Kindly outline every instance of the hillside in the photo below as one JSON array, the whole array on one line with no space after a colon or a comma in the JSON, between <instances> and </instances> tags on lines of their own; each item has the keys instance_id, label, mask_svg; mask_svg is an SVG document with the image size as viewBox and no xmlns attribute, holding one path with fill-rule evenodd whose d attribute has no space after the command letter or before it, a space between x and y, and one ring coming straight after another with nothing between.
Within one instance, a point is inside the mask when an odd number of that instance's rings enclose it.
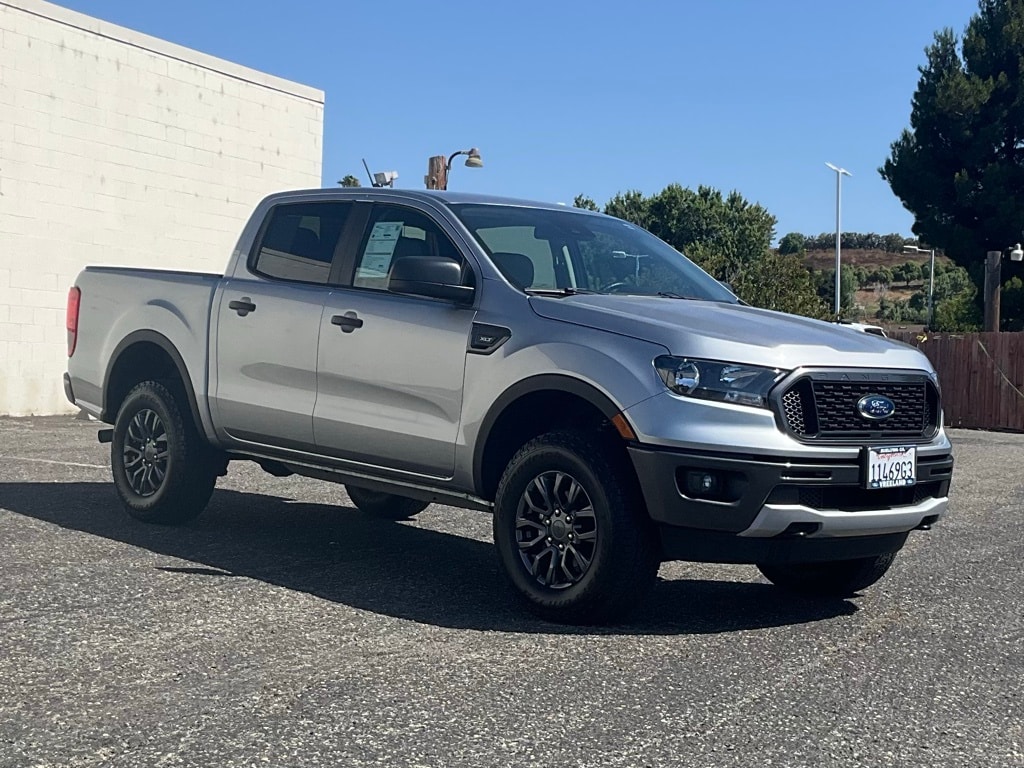
<instances>
[{"instance_id":1,"label":"hillside","mask_svg":"<svg viewBox=\"0 0 1024 768\"><path fill-rule=\"evenodd\" d=\"M871 286L855 291L854 300L857 310L850 314L852 318L876 323L875 314L883 297L892 300L908 300L916 291L927 290L927 281L916 280L911 282L909 286L901 282L885 286ZM930 257L926 254L890 252L879 249L858 249L844 248L841 253L842 265L860 267L869 271L883 267L892 269L909 261L918 264L927 264ZM835 259L835 250L814 250L805 252L804 262L807 267L819 271L834 269ZM937 254L936 263L950 264L953 262L947 257Z\"/></svg>"},{"instance_id":2,"label":"hillside","mask_svg":"<svg viewBox=\"0 0 1024 768\"><path fill-rule=\"evenodd\" d=\"M869 268L885 267L890 268L910 261L919 264L929 262L928 254L889 252L882 250L869 250L844 248L841 253L842 265L851 265ZM835 260L835 250L814 250L805 252L804 261L806 265L816 270L834 269ZM941 255L936 255L936 262L953 263L948 257Z\"/></svg>"}]
</instances>

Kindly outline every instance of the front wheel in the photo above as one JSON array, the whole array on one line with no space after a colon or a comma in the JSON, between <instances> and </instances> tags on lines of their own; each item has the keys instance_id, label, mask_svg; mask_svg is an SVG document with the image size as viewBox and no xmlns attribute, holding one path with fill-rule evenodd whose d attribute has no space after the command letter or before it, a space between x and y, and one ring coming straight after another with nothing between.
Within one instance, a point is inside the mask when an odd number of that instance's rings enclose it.
<instances>
[{"instance_id":1,"label":"front wheel","mask_svg":"<svg viewBox=\"0 0 1024 768\"><path fill-rule=\"evenodd\" d=\"M353 486L346 486L346 490L354 505L362 512L378 517L396 521L409 519L425 509L430 504L424 501L366 489Z\"/></svg>"},{"instance_id":2,"label":"front wheel","mask_svg":"<svg viewBox=\"0 0 1024 768\"><path fill-rule=\"evenodd\" d=\"M128 393L117 415L111 445L111 461L114 484L124 506L131 516L144 522L171 525L187 522L204 510L212 494L219 468L211 458L209 447L198 433L188 412L183 415L177 400L168 388L156 381L147 381L139 384Z\"/></svg>"},{"instance_id":3,"label":"front wheel","mask_svg":"<svg viewBox=\"0 0 1024 768\"><path fill-rule=\"evenodd\" d=\"M658 546L636 484L621 460L598 438L582 433L558 430L532 440L516 453L501 478L495 501L493 525L495 542L502 569L528 607L550 621L581 624L607 623L622 617L638 603L654 582L660 562Z\"/></svg>"},{"instance_id":4,"label":"front wheel","mask_svg":"<svg viewBox=\"0 0 1024 768\"><path fill-rule=\"evenodd\" d=\"M893 563L896 556L895 552L876 556L830 562L775 565L759 564L758 569L767 579L780 588L809 595L824 597L848 597L874 584L881 579Z\"/></svg>"}]
</instances>

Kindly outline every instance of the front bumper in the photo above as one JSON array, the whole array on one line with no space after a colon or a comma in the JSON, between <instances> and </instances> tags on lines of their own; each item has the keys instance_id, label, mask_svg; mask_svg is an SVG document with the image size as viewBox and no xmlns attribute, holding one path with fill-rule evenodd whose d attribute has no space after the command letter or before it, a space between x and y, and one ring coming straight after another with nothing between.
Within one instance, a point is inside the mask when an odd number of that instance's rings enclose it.
<instances>
[{"instance_id":1,"label":"front bumper","mask_svg":"<svg viewBox=\"0 0 1024 768\"><path fill-rule=\"evenodd\" d=\"M862 487L863 466L861 457L820 459L672 450L635 445L629 449L650 517L660 526L666 558L723 562L767 562L858 557L863 550L875 554L900 548L909 530L928 527L945 514L953 460L951 454L919 455L917 484L908 488L869 490ZM711 496L694 491L688 480L691 474L714 476L717 484Z\"/></svg>"}]
</instances>

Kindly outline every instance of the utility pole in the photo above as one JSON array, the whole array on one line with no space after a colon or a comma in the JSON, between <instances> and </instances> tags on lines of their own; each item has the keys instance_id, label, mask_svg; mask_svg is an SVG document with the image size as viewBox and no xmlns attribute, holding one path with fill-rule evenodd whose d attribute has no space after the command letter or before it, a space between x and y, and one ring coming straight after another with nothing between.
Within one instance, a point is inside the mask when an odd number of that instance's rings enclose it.
<instances>
[{"instance_id":1,"label":"utility pole","mask_svg":"<svg viewBox=\"0 0 1024 768\"><path fill-rule=\"evenodd\" d=\"M995 332L1000 331L1000 309L1001 267L1002 251L988 251L986 261L984 280L984 330Z\"/></svg>"},{"instance_id":2,"label":"utility pole","mask_svg":"<svg viewBox=\"0 0 1024 768\"><path fill-rule=\"evenodd\" d=\"M443 190L447 189L447 181L448 171L447 158L443 155L431 156L428 161L428 172L424 179L427 189L436 190Z\"/></svg>"},{"instance_id":3,"label":"utility pole","mask_svg":"<svg viewBox=\"0 0 1024 768\"><path fill-rule=\"evenodd\" d=\"M428 171L424 179L427 190L447 190L448 175L455 157L462 155L467 155L465 166L472 168L483 168L483 162L478 149L474 147L469 149L456 151L446 158L444 155L433 156L428 159Z\"/></svg>"}]
</instances>

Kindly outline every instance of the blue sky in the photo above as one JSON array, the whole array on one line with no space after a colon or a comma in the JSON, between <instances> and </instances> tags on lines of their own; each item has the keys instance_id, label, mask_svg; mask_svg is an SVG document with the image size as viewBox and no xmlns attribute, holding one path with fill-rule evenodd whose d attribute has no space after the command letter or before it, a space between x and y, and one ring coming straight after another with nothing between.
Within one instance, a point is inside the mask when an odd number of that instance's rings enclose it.
<instances>
[{"instance_id":1,"label":"blue sky","mask_svg":"<svg viewBox=\"0 0 1024 768\"><path fill-rule=\"evenodd\" d=\"M62 0L63 6L326 91L323 183L330 185L349 172L365 180L361 157L375 170L398 170L398 186L421 188L428 156L479 146L485 168L453 167L448 188L569 203L580 192L602 204L617 192L635 188L649 195L674 182L737 190L778 217L777 234L835 231L835 174L823 165L827 160L853 171L843 184L843 230L909 233L913 220L877 173L893 141L909 122L910 100L933 33L946 26L960 34L977 8L977 0L689 0L621 3L536 0L431 3L408 0L177 1L167 4L138 0Z\"/></svg>"}]
</instances>

